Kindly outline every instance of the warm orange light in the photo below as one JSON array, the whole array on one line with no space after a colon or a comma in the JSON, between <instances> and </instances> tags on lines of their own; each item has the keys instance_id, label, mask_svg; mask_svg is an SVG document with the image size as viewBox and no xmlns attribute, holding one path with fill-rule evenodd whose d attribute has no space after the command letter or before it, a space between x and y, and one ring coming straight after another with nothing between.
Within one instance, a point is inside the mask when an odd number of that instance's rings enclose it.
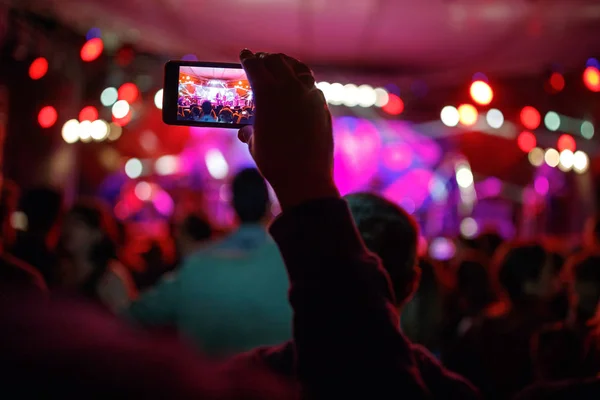
<instances>
[{"instance_id":1,"label":"warm orange light","mask_svg":"<svg viewBox=\"0 0 600 400\"><path fill-rule=\"evenodd\" d=\"M137 99L139 95L139 91L136 85L132 83L124 83L118 90L118 99L127 101L129 104L133 104Z\"/></svg>"},{"instance_id":2,"label":"warm orange light","mask_svg":"<svg viewBox=\"0 0 600 400\"><path fill-rule=\"evenodd\" d=\"M535 108L530 106L525 106L522 110L520 114L521 123L522 123L524 127L530 130L534 130L538 128L541 122L541 116L539 112Z\"/></svg>"},{"instance_id":3,"label":"warm orange light","mask_svg":"<svg viewBox=\"0 0 600 400\"><path fill-rule=\"evenodd\" d=\"M474 125L477 121L478 113L476 109L473 105L467 104L463 104L458 107L459 119L460 123L466 126L470 126Z\"/></svg>"},{"instance_id":4,"label":"warm orange light","mask_svg":"<svg viewBox=\"0 0 600 400\"><path fill-rule=\"evenodd\" d=\"M586 68L583 75L583 79L584 83L588 89L594 92L600 92L600 71L595 67L591 66Z\"/></svg>"},{"instance_id":5,"label":"warm orange light","mask_svg":"<svg viewBox=\"0 0 600 400\"><path fill-rule=\"evenodd\" d=\"M93 61L98 58L101 54L103 50L103 41L99 38L94 38L87 41L83 46L80 53L81 59L84 61L89 62Z\"/></svg>"},{"instance_id":6,"label":"warm orange light","mask_svg":"<svg viewBox=\"0 0 600 400\"><path fill-rule=\"evenodd\" d=\"M470 89L470 93L473 100L477 103L482 105L486 105L490 104L493 98L493 92L490 85L483 81L479 80L472 83Z\"/></svg>"},{"instance_id":7,"label":"warm orange light","mask_svg":"<svg viewBox=\"0 0 600 400\"><path fill-rule=\"evenodd\" d=\"M383 111L391 115L398 115L402 113L404 109L404 104L402 100L399 96L390 93L388 99L388 101L386 105L382 107Z\"/></svg>"},{"instance_id":8,"label":"warm orange light","mask_svg":"<svg viewBox=\"0 0 600 400\"><path fill-rule=\"evenodd\" d=\"M35 59L30 66L29 71L29 75L31 79L36 80L41 79L47 73L48 69L48 64L47 60L43 57L38 57L40 58Z\"/></svg>"},{"instance_id":9,"label":"warm orange light","mask_svg":"<svg viewBox=\"0 0 600 400\"><path fill-rule=\"evenodd\" d=\"M565 150L570 150L571 152L575 152L576 150L576 143L575 139L571 136L567 134L564 134L559 137L557 144L557 148L559 152L561 152Z\"/></svg>"},{"instance_id":10,"label":"warm orange light","mask_svg":"<svg viewBox=\"0 0 600 400\"><path fill-rule=\"evenodd\" d=\"M92 122L98 119L99 114L97 109L95 107L91 106L86 106L80 111L79 116L79 122L86 121L86 120Z\"/></svg>"},{"instance_id":11,"label":"warm orange light","mask_svg":"<svg viewBox=\"0 0 600 400\"><path fill-rule=\"evenodd\" d=\"M536 137L533 133L526 131L524 131L519 134L517 141L519 147L523 152L528 153L536 147L537 143Z\"/></svg>"},{"instance_id":12,"label":"warm orange light","mask_svg":"<svg viewBox=\"0 0 600 400\"><path fill-rule=\"evenodd\" d=\"M52 126L56 123L57 119L57 112L55 108L51 106L44 106L40 111L38 115L38 121L41 127L48 128Z\"/></svg>"}]
</instances>

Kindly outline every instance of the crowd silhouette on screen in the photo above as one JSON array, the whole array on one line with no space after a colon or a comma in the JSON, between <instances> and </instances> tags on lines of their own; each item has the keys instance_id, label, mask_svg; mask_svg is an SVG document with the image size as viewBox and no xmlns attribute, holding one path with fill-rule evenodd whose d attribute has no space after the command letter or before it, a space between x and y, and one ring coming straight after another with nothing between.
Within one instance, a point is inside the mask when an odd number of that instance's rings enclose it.
<instances>
[{"instance_id":1,"label":"crowd silhouette on screen","mask_svg":"<svg viewBox=\"0 0 600 400\"><path fill-rule=\"evenodd\" d=\"M234 231L221 235L204 210L193 210L172 220L169 235L151 240L137 258L125 254L139 238L127 234L129 225L120 225L104 202L85 198L66 208L61 192L51 187L34 187L20 193L15 184L4 180L0 213L3 230L0 263L0 349L4 391L18 398L104 398L123 395L135 398L306 399L600 399L600 218L591 217L578 249L550 249L541 241L506 241L491 231L473 240L456 242L465 248L451 261L440 262L419 250L420 232L416 220L399 206L374 193L362 192L341 197L333 181L333 140L330 114L307 66L287 56L243 51L240 56L260 108L214 107L209 101L190 107L182 117L199 121L252 122L256 112L278 117L239 130L238 139L247 144L257 167L237 171L231 182L231 202L238 224ZM283 212L273 220L267 183L272 186ZM177 251L169 258L161 240L170 242ZM24 216L23 224L14 224L15 214ZM285 120L299 121L292 126L279 126Z\"/></svg>"}]
</instances>

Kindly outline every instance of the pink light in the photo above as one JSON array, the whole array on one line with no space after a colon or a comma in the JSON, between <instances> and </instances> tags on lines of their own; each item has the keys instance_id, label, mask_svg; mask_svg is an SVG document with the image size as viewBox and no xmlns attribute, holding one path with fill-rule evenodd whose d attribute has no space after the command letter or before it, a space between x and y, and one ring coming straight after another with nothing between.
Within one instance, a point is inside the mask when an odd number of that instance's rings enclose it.
<instances>
[{"instance_id":1,"label":"pink light","mask_svg":"<svg viewBox=\"0 0 600 400\"><path fill-rule=\"evenodd\" d=\"M535 178L534 185L535 191L539 194L543 196L547 194L549 190L549 182L547 178L543 176L539 176Z\"/></svg>"},{"instance_id":2,"label":"pink light","mask_svg":"<svg viewBox=\"0 0 600 400\"><path fill-rule=\"evenodd\" d=\"M373 177L377 173L381 147L381 138L378 130L370 121L349 117L344 117L334 120L335 145L334 162L334 177L339 189L343 195L363 188Z\"/></svg>"},{"instance_id":3,"label":"pink light","mask_svg":"<svg viewBox=\"0 0 600 400\"><path fill-rule=\"evenodd\" d=\"M412 212L420 208L429 195L429 189L431 182L434 177L431 171L423 169L413 169L406 173L385 189L383 195L390 200L406 209L407 212L412 211L408 208L413 208Z\"/></svg>"},{"instance_id":4,"label":"pink light","mask_svg":"<svg viewBox=\"0 0 600 400\"><path fill-rule=\"evenodd\" d=\"M153 198L153 202L154 206L158 212L164 216L168 217L172 215L174 210L174 202L170 195L164 190L160 190Z\"/></svg>"},{"instance_id":5,"label":"pink light","mask_svg":"<svg viewBox=\"0 0 600 400\"><path fill-rule=\"evenodd\" d=\"M393 171L402 171L410 167L413 158L412 151L410 147L403 143L394 143L396 144L391 144L384 147L382 153L382 157L384 165L389 169Z\"/></svg>"}]
</instances>

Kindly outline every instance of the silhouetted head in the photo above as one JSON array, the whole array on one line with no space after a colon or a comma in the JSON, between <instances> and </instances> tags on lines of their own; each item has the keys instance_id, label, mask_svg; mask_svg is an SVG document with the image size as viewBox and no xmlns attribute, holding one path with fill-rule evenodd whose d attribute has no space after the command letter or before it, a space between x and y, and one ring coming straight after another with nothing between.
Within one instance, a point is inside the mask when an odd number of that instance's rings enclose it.
<instances>
[{"instance_id":1,"label":"silhouetted head","mask_svg":"<svg viewBox=\"0 0 600 400\"><path fill-rule=\"evenodd\" d=\"M518 303L530 299L547 299L556 294L558 285L557 286L558 275L556 266L554 265L557 260L553 254L547 251L542 245L535 243L528 243L526 244L518 244L508 247L499 253L498 266L498 281L513 303Z\"/></svg>"},{"instance_id":2,"label":"silhouetted head","mask_svg":"<svg viewBox=\"0 0 600 400\"><path fill-rule=\"evenodd\" d=\"M241 171L235 176L232 183L233 207L241 223L256 223L262 220L266 215L269 208L269 195L267 185L264 179L257 169L253 168L249 168Z\"/></svg>"},{"instance_id":3,"label":"silhouetted head","mask_svg":"<svg viewBox=\"0 0 600 400\"><path fill-rule=\"evenodd\" d=\"M580 321L584 322L596 316L600 302L600 255L594 254L582 254L574 257L569 261L567 271L571 285L571 290L573 297L573 306L577 317Z\"/></svg>"},{"instance_id":4,"label":"silhouetted head","mask_svg":"<svg viewBox=\"0 0 600 400\"><path fill-rule=\"evenodd\" d=\"M80 254L92 255L98 244L109 241L114 245L118 239L118 230L114 219L105 205L96 201L91 200L79 202L68 211L63 227L63 245L66 251L71 255Z\"/></svg>"},{"instance_id":5,"label":"silhouetted head","mask_svg":"<svg viewBox=\"0 0 600 400\"><path fill-rule=\"evenodd\" d=\"M410 298L417 286L420 271L417 267L417 252L419 232L416 222L407 212L395 204L377 195L368 193L358 193L345 196L362 239L369 250L379 256L390 278L398 306Z\"/></svg>"},{"instance_id":6,"label":"silhouetted head","mask_svg":"<svg viewBox=\"0 0 600 400\"><path fill-rule=\"evenodd\" d=\"M211 238L213 233L212 227L206 218L195 214L190 214L180 223L176 226L175 239L177 248L181 255L185 256L196 250L198 246Z\"/></svg>"},{"instance_id":7,"label":"silhouetted head","mask_svg":"<svg viewBox=\"0 0 600 400\"><path fill-rule=\"evenodd\" d=\"M201 106L202 107L202 111L204 115L210 115L210 114L212 110L212 105L210 101L204 101Z\"/></svg>"},{"instance_id":8,"label":"silhouetted head","mask_svg":"<svg viewBox=\"0 0 600 400\"><path fill-rule=\"evenodd\" d=\"M20 210L27 216L27 231L35 234L48 235L58 222L62 212L62 195L57 190L46 187L40 187L26 191L23 195L20 202Z\"/></svg>"},{"instance_id":9,"label":"silhouetted head","mask_svg":"<svg viewBox=\"0 0 600 400\"><path fill-rule=\"evenodd\" d=\"M475 314L481 311L494 300L494 293L491 284L491 280L489 276L488 270L484 264L479 260L475 259L468 259L460 262L457 272L457 290L458 294L464 303L465 310Z\"/></svg>"},{"instance_id":10,"label":"silhouetted head","mask_svg":"<svg viewBox=\"0 0 600 400\"><path fill-rule=\"evenodd\" d=\"M232 123L233 121L233 114L230 108L223 108L219 113L219 121L221 122L228 123Z\"/></svg>"}]
</instances>

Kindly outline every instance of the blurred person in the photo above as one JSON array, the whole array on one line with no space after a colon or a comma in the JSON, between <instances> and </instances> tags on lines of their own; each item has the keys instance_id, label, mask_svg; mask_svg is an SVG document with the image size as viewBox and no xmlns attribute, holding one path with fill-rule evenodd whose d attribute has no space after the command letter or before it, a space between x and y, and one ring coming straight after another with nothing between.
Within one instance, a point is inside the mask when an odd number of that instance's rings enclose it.
<instances>
[{"instance_id":1,"label":"blurred person","mask_svg":"<svg viewBox=\"0 0 600 400\"><path fill-rule=\"evenodd\" d=\"M493 276L508 297L509 306L502 314L490 313L473 320L471 324L455 347L451 355L443 358L448 367L464 375L481 389L486 398L504 400L533 382L534 376L530 347L534 334L547 323L554 323L557 319L548 303L558 294L560 286L554 263L556 259L542 246L535 243L517 243L500 249L494 267Z\"/></svg>"},{"instance_id":2,"label":"blurred person","mask_svg":"<svg viewBox=\"0 0 600 400\"><path fill-rule=\"evenodd\" d=\"M66 216L62 233L62 245L66 254L62 286L74 290L78 293L103 305L113 312L117 312L127 307L129 303L136 295L136 289L128 270L118 261L116 245L117 235L117 228L114 220L104 205L97 202L89 201L78 203L69 210Z\"/></svg>"},{"instance_id":3,"label":"blurred person","mask_svg":"<svg viewBox=\"0 0 600 400\"><path fill-rule=\"evenodd\" d=\"M57 283L59 263L56 248L59 225L63 210L63 201L61 193L51 188L45 187L38 187L25 192L20 200L19 209L25 214L27 222L26 230L18 232L14 247L10 250L11 254L36 268L42 275L47 285L51 288Z\"/></svg>"},{"instance_id":4,"label":"blurred person","mask_svg":"<svg viewBox=\"0 0 600 400\"><path fill-rule=\"evenodd\" d=\"M224 108L219 112L218 117L219 122L228 123L233 123L234 114L233 114L232 110L228 108Z\"/></svg>"},{"instance_id":5,"label":"blurred person","mask_svg":"<svg viewBox=\"0 0 600 400\"><path fill-rule=\"evenodd\" d=\"M296 398L300 394L305 398L399 398L422 399L432 397L416 372L406 341L397 329L397 320L389 310L393 295L377 258L368 253L357 233L349 212L333 182L333 138L330 115L323 94L315 88L313 76L303 64L296 63L302 70L289 68L284 55L259 57L244 49L241 61L257 94L257 101L264 115L277 115L280 119L260 119L251 137L247 130L239 133L241 140L250 144L252 156L273 187L284 212L270 229L283 255L291 282L290 302L294 308L294 344L301 393L297 393L254 367L242 364L224 369L203 365L186 349L168 344L122 326L115 320L84 306L66 302L40 307L40 302L24 301L24 296L8 299L0 298L0 318L7 328L1 330L5 337L0 338L0 362L4 375L4 390L32 398L47 397L105 397L124 394L136 398L279 399ZM302 114L299 123L289 128L285 140L281 140L281 121L292 120ZM274 113L281 104L291 105L294 112ZM304 183L300 186L285 184L290 180ZM271 73L265 75L267 64Z\"/></svg>"},{"instance_id":6,"label":"blurred person","mask_svg":"<svg viewBox=\"0 0 600 400\"><path fill-rule=\"evenodd\" d=\"M190 214L184 218L182 222L175 227L175 239L176 247L179 257L183 259L186 259L205 246L212 237L213 235L213 228L206 218L195 214Z\"/></svg>"},{"instance_id":7,"label":"blurred person","mask_svg":"<svg viewBox=\"0 0 600 400\"><path fill-rule=\"evenodd\" d=\"M0 224L2 227L2 232L0 238L0 285L7 287L13 287L18 290L31 289L43 292L47 292L47 286L40 272L33 267L9 254L5 249L9 249L16 237L16 230L11 219L16 211L18 202L18 188L14 182L7 180L2 180L2 194L0 200Z\"/></svg>"},{"instance_id":8,"label":"blurred person","mask_svg":"<svg viewBox=\"0 0 600 400\"><path fill-rule=\"evenodd\" d=\"M268 190L265 181L256 169L244 169L236 175L232 183L232 204L240 223L236 231L224 239L210 244L188 256L177 272L165 278L131 305L127 313L130 318L143 326L156 327L176 327L181 335L209 354L221 356L247 350L259 346L279 343L291 337L291 310L287 301L288 283L280 253L266 231L264 224L270 211Z\"/></svg>"},{"instance_id":9,"label":"blurred person","mask_svg":"<svg viewBox=\"0 0 600 400\"><path fill-rule=\"evenodd\" d=\"M417 293L422 272L418 265L417 252L419 234L416 222L405 210L393 203L377 195L368 193L358 193L345 196L353 219L366 248L381 258L382 265L390 278L391 286L395 298L394 307L398 315L402 315L405 308L414 315L408 315L408 320L403 318L403 322L418 325L426 319L425 315L416 316L413 307L423 307L417 309L423 314L432 310L424 307L428 299L422 298L413 299L413 294ZM423 381L435 398L455 398L466 399L479 397L476 389L465 379L445 369L425 347L408 342L418 370ZM294 343L290 341L278 347L264 347L240 356L240 358L253 360L261 366L264 362L273 370L289 379L294 378ZM431 284L433 270L427 270L427 286ZM419 303L411 305L416 299ZM430 286L423 289L430 290Z\"/></svg>"},{"instance_id":10,"label":"blurred person","mask_svg":"<svg viewBox=\"0 0 600 400\"><path fill-rule=\"evenodd\" d=\"M212 105L210 101L203 101L201 105L202 112L199 121L204 122L216 122L216 118L213 109Z\"/></svg>"}]
</instances>

